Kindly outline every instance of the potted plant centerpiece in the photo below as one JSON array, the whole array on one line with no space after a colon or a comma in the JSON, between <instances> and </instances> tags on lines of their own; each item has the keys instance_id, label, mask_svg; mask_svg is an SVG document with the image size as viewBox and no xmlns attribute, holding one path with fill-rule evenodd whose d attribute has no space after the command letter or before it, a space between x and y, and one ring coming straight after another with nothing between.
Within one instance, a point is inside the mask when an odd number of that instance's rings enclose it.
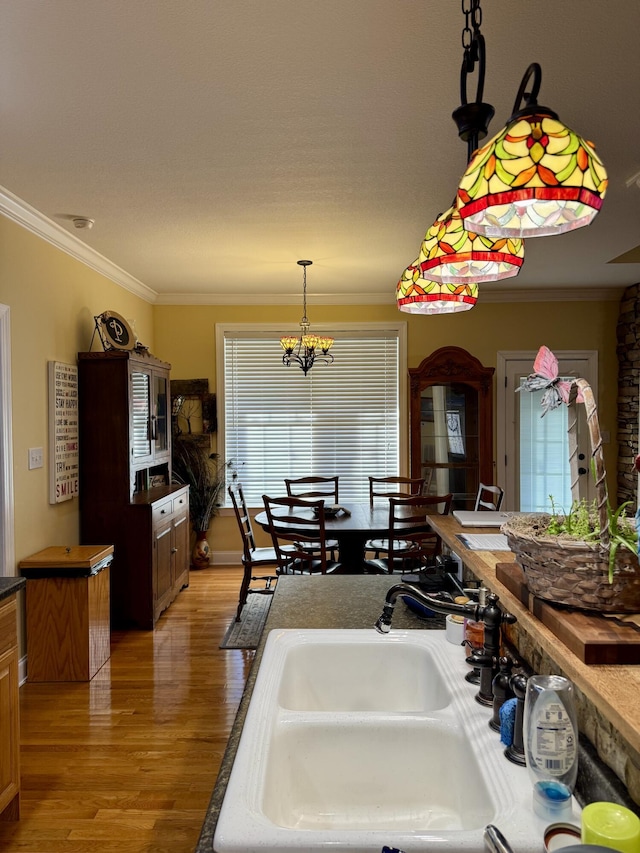
<instances>
[{"instance_id":1,"label":"potted plant centerpiece","mask_svg":"<svg viewBox=\"0 0 640 853\"><path fill-rule=\"evenodd\" d=\"M568 431L573 505L567 513L556 512L552 502L552 513L521 514L508 519L501 528L524 573L531 593L553 603L587 610L605 612L640 612L640 567L638 563L638 538L635 520L626 515L627 503L614 511L608 499L602 441L593 392L586 380L576 379L568 382L558 378L558 362L547 347L541 347L534 364L534 371L523 384L522 389L531 391L544 389L542 400L543 416L551 409L564 404L570 407ZM577 491L578 475L577 404L584 404L591 446L591 464L596 486L596 499L591 506L580 500Z\"/></svg>"},{"instance_id":2,"label":"potted plant centerpiece","mask_svg":"<svg viewBox=\"0 0 640 853\"><path fill-rule=\"evenodd\" d=\"M221 504L228 473L233 463L221 461L217 453L211 453L196 440L186 437L173 440L173 479L175 483L189 486L189 508L191 524L196 537L191 562L193 568L202 568L209 565L210 548L207 539L208 530L212 517L216 515Z\"/></svg>"}]
</instances>

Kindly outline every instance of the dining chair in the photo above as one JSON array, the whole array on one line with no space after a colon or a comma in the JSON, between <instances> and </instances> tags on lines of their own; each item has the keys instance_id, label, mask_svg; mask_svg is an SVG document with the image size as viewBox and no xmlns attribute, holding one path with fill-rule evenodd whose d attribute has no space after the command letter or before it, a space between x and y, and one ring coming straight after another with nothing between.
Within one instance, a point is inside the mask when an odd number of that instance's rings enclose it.
<instances>
[{"instance_id":1,"label":"dining chair","mask_svg":"<svg viewBox=\"0 0 640 853\"><path fill-rule=\"evenodd\" d=\"M249 594L273 594L278 574L284 571L282 567L288 561L284 556L281 561L273 547L256 547L251 519L247 507L241 483L234 483L227 488L242 539L243 547L242 562L244 571L239 594L238 605L235 622L241 621L241 613ZM253 574L256 570L273 567L273 572L259 575ZM252 582L260 582L264 585L260 588L251 588Z\"/></svg>"},{"instance_id":2,"label":"dining chair","mask_svg":"<svg viewBox=\"0 0 640 853\"><path fill-rule=\"evenodd\" d=\"M501 506L504 494L504 490L500 487L496 485L488 485L480 483L474 508L475 511L489 510L490 511L498 511Z\"/></svg>"},{"instance_id":3,"label":"dining chair","mask_svg":"<svg viewBox=\"0 0 640 853\"><path fill-rule=\"evenodd\" d=\"M287 478L284 479L287 495L291 497L314 498L324 497L325 498L332 498L332 502L338 504L339 480L339 476L333 476L329 477L312 475L295 479Z\"/></svg>"},{"instance_id":4,"label":"dining chair","mask_svg":"<svg viewBox=\"0 0 640 853\"><path fill-rule=\"evenodd\" d=\"M369 486L370 506L373 507L377 498L387 500L392 497L398 498L426 493L425 486L425 478L414 478L401 476L379 477L369 476ZM389 545L387 538L369 539L365 544L365 551L373 551L374 559L378 559L380 555L388 553ZM398 551L402 550L402 543L396 542L394 550ZM410 542L406 542L405 551L412 547Z\"/></svg>"},{"instance_id":5,"label":"dining chair","mask_svg":"<svg viewBox=\"0 0 640 853\"><path fill-rule=\"evenodd\" d=\"M284 479L287 496L307 499L314 498L320 498L331 499L327 502L338 504L339 482L339 476L332 476L328 477L315 475L293 479L288 478ZM335 561L339 544L337 540L328 539L325 546L331 555L331 559ZM318 548L316 543L310 543L309 550L317 552Z\"/></svg>"},{"instance_id":6,"label":"dining chair","mask_svg":"<svg viewBox=\"0 0 640 853\"><path fill-rule=\"evenodd\" d=\"M428 564L442 551L442 542L440 536L433 530L428 521L428 515L437 513L448 516L453 497L451 493L445 495L418 495L389 498L389 520L388 557L366 561L371 568L383 569L390 573L397 571L405 571Z\"/></svg>"},{"instance_id":7,"label":"dining chair","mask_svg":"<svg viewBox=\"0 0 640 853\"><path fill-rule=\"evenodd\" d=\"M324 499L313 501L296 497L273 498L263 494L263 498L268 524L266 529L270 533L281 573L326 574L334 573L340 570L341 566L337 561L328 558L326 532Z\"/></svg>"}]
</instances>

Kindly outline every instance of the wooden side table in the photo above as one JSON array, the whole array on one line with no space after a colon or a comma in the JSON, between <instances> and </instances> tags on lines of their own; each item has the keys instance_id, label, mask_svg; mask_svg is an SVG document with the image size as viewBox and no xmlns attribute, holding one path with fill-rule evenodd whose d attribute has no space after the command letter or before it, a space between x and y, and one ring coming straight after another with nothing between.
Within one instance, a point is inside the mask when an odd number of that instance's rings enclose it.
<instances>
[{"instance_id":1,"label":"wooden side table","mask_svg":"<svg viewBox=\"0 0 640 853\"><path fill-rule=\"evenodd\" d=\"M35 682L78 681L90 681L110 656L110 567L115 549L111 546L91 546L50 547L19 562L19 568L27 580L26 589L27 680Z\"/></svg>"}]
</instances>

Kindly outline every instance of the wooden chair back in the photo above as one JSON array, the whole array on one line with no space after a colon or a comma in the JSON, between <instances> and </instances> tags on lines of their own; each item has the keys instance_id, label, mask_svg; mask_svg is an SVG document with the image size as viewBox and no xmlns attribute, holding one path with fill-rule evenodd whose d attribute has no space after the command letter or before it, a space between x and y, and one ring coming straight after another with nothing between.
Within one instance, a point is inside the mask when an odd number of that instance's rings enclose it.
<instances>
[{"instance_id":1,"label":"wooden chair back","mask_svg":"<svg viewBox=\"0 0 640 853\"><path fill-rule=\"evenodd\" d=\"M338 504L338 498L339 484L338 486L339 476L326 477L322 476L309 476L295 479L285 479L284 481L288 497L321 498L331 499L327 502Z\"/></svg>"},{"instance_id":2,"label":"wooden chair back","mask_svg":"<svg viewBox=\"0 0 640 853\"><path fill-rule=\"evenodd\" d=\"M393 571L395 560L407 558L406 543L411 543L413 547L410 553L412 560L426 560L441 553L442 543L440 538L429 525L427 515L436 514L448 515L450 511L453 495L451 493L444 495L421 495L389 499L389 570Z\"/></svg>"},{"instance_id":3,"label":"wooden chair back","mask_svg":"<svg viewBox=\"0 0 640 853\"><path fill-rule=\"evenodd\" d=\"M247 507L241 483L235 482L228 487L228 491L238 526L241 533L243 545L243 561L251 561L251 552L256 550L255 539L250 516Z\"/></svg>"},{"instance_id":4,"label":"wooden chair back","mask_svg":"<svg viewBox=\"0 0 640 853\"><path fill-rule=\"evenodd\" d=\"M268 531L272 538L273 546L283 571L326 574L329 563L327 557L324 500L311 501L295 497L272 498L263 494L263 500L268 521Z\"/></svg>"},{"instance_id":5,"label":"wooden chair back","mask_svg":"<svg viewBox=\"0 0 640 853\"><path fill-rule=\"evenodd\" d=\"M388 499L392 497L399 498L406 496L419 496L425 492L425 479L399 476L383 477L377 477L369 476L369 485L370 503L372 507L376 498L384 498Z\"/></svg>"},{"instance_id":6,"label":"wooden chair back","mask_svg":"<svg viewBox=\"0 0 640 853\"><path fill-rule=\"evenodd\" d=\"M488 485L480 483L474 508L475 511L489 510L490 511L498 511L501 506L504 494L504 490L500 487L495 485Z\"/></svg>"}]
</instances>

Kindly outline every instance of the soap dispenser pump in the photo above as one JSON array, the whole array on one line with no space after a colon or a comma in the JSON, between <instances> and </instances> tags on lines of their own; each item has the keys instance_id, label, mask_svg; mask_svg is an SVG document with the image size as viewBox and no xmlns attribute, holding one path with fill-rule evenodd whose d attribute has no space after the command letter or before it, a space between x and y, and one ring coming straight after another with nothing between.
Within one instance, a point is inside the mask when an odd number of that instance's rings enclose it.
<instances>
[{"instance_id":1,"label":"soap dispenser pump","mask_svg":"<svg viewBox=\"0 0 640 853\"><path fill-rule=\"evenodd\" d=\"M578 766L578 733L573 684L567 678L556 675L535 675L528 678L525 698L524 719L524 743L527 768L533 784L533 804L535 814L551 822L568 820L571 816L572 808L571 796L576 782Z\"/></svg>"}]
</instances>

